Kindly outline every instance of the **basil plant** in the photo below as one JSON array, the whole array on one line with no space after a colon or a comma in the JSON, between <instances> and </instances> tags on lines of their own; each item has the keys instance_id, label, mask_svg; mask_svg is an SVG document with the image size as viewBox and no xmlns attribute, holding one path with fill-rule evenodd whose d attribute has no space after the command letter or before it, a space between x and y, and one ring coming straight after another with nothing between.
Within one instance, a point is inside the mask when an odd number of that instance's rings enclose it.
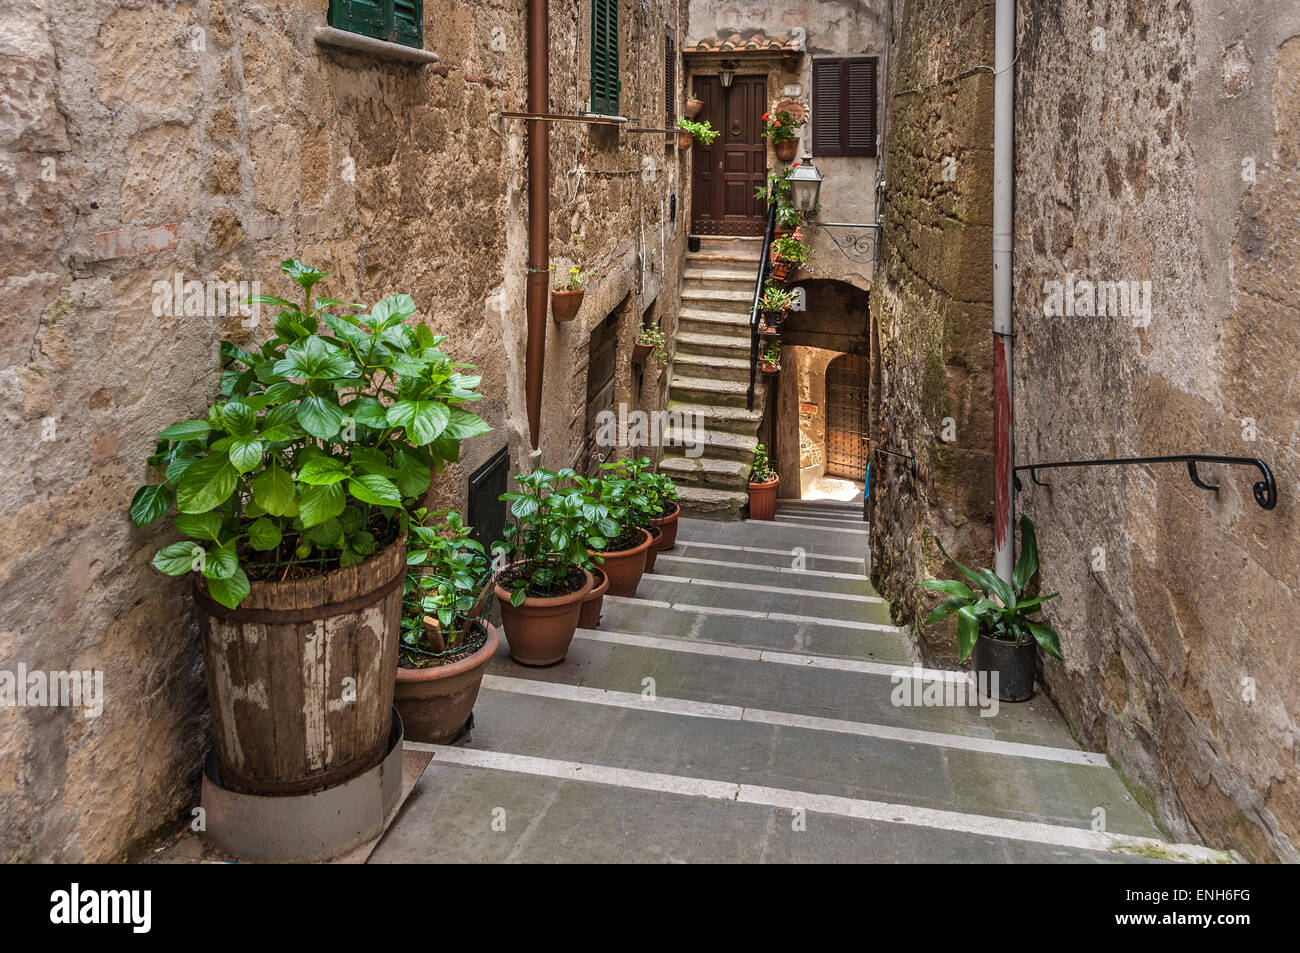
<instances>
[{"instance_id":1,"label":"basil plant","mask_svg":"<svg viewBox=\"0 0 1300 953\"><path fill-rule=\"evenodd\" d=\"M426 492L436 471L459 456L459 441L491 430L487 424L462 405L479 399L479 377L438 349L443 340L422 323L406 324L417 311L409 294L390 295L371 307L312 296L314 286L328 276L296 260L282 262L281 270L302 289L302 304L261 294L249 302L278 309L272 338L251 353L223 341L220 394L204 418L180 421L163 430L149 463L162 480L139 488L130 505L130 518L137 526L152 523L175 507L174 526L187 539L162 548L152 562L165 575L200 572L213 599L233 609L250 593L250 578L278 580L357 564L407 530L409 506Z\"/></svg>"}]
</instances>

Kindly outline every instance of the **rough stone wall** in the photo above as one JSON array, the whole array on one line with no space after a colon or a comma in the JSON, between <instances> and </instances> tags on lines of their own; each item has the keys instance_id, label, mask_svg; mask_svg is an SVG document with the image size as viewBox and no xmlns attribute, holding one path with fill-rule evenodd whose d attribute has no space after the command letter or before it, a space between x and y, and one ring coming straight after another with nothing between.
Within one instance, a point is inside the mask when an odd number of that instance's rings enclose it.
<instances>
[{"instance_id":1,"label":"rough stone wall","mask_svg":"<svg viewBox=\"0 0 1300 953\"><path fill-rule=\"evenodd\" d=\"M935 533L958 559L979 564L992 563L992 285L991 281L992 75L979 67L993 64L993 0L910 0L893 6L885 94L885 180L881 265L871 292L873 445L916 456L919 477L914 481L896 460L872 467L871 559L873 586L892 603L897 619L916 624L928 612L916 580L945 573L943 557L933 543ZM955 626L928 628L915 625L921 649L932 662L956 660Z\"/></svg>"},{"instance_id":2,"label":"rough stone wall","mask_svg":"<svg viewBox=\"0 0 1300 953\"><path fill-rule=\"evenodd\" d=\"M1036 520L1044 567L1042 591L1063 593L1049 613L1061 632L1066 662L1047 661L1045 681L1086 745L1104 748L1138 788L1146 789L1171 833L1237 849L1251 859L1300 860L1300 786L1297 782L1300 662L1295 647L1300 541L1295 492L1300 483L1300 285L1294 261L1300 241L1300 10L1291 2L1261 2L1229 13L1203 0L1142 2L1020 4L1016 142L1016 432L1018 462L1199 452L1263 458L1275 473L1281 497L1275 511L1260 510L1251 496L1252 468L1203 465L1202 479L1222 486L1217 495L1196 488L1181 465L1050 473L1051 490L1027 485L1017 504ZM1151 318L1047 316L1045 282L1151 281Z\"/></svg>"},{"instance_id":3,"label":"rough stone wall","mask_svg":"<svg viewBox=\"0 0 1300 953\"><path fill-rule=\"evenodd\" d=\"M464 446L462 462L435 481L434 505L464 507L466 475L506 442L516 469L528 465L523 379L526 258L526 129L494 114L526 107L522 0L425 0L425 46L442 57L437 66L414 65L316 45L312 30L324 21L325 0L201 0L182 2L35 0L7 13L0 25L0 159L7 222L0 236L5 329L0 375L5 540L0 546L0 669L102 669L108 701L100 718L60 708L6 709L0 716L0 859L98 861L123 856L139 839L192 805L207 719L200 660L185 584L158 576L148 563L167 530L131 528L125 512L157 430L175 420L202 414L216 393L219 339L258 340L265 334L227 315L156 316L153 283L174 279L260 280L266 293L288 292L276 264L295 255L335 275L323 288L335 297L370 302L391 292L408 291L453 355L481 367L486 398L477 408L496 430ZM568 255L594 273L591 298L607 296L606 286L668 287L675 247L659 248L658 279L649 282L633 262L652 257L637 235L654 233L672 175L659 138L660 171L634 202L639 176L589 176L578 186L581 206L564 210L567 159L588 135L604 169L638 165L634 144L606 143L576 127L554 137L553 256ZM570 411L583 400L565 385L589 323L558 330L551 321L542 460L553 467L571 462ZM573 4L551 3L555 109L578 106L566 78L586 76L590 25L573 23ZM624 90L662 88L662 56L634 46L636 14L624 18ZM652 2L660 42L678 6ZM624 358L621 387L632 388Z\"/></svg>"}]
</instances>

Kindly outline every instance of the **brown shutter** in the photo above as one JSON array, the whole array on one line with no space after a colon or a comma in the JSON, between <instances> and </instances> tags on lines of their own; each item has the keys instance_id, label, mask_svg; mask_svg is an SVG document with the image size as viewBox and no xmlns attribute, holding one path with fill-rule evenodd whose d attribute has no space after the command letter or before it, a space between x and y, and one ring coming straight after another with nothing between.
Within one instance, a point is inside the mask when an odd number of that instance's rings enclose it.
<instances>
[{"instance_id":1,"label":"brown shutter","mask_svg":"<svg viewBox=\"0 0 1300 953\"><path fill-rule=\"evenodd\" d=\"M814 59L812 82L813 87L812 104L813 121L812 126L812 154L816 156L839 156L845 154L844 137L844 102L845 92L841 66L844 61L838 58Z\"/></svg>"},{"instance_id":2,"label":"brown shutter","mask_svg":"<svg viewBox=\"0 0 1300 953\"><path fill-rule=\"evenodd\" d=\"M876 155L876 73L877 61L875 57L850 58L844 61L844 81L847 92L847 120L845 124L845 155L870 157Z\"/></svg>"},{"instance_id":3,"label":"brown shutter","mask_svg":"<svg viewBox=\"0 0 1300 953\"><path fill-rule=\"evenodd\" d=\"M665 129L674 126L677 117L675 112L676 98L676 48L672 31L666 31L665 36L664 72L665 92Z\"/></svg>"}]
</instances>

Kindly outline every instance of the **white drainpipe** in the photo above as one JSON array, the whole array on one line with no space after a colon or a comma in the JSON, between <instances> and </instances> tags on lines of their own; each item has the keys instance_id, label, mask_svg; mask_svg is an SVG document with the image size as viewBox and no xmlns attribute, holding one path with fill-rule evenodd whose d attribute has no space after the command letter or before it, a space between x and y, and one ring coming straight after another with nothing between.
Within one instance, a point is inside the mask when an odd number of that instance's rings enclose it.
<instances>
[{"instance_id":1,"label":"white drainpipe","mask_svg":"<svg viewBox=\"0 0 1300 953\"><path fill-rule=\"evenodd\" d=\"M995 25L993 237L994 400L995 522L995 569L998 576L1010 582L1015 559L1014 508L1013 376L1012 251L1014 154L1013 150L1014 110L1015 0L996 0Z\"/></svg>"}]
</instances>

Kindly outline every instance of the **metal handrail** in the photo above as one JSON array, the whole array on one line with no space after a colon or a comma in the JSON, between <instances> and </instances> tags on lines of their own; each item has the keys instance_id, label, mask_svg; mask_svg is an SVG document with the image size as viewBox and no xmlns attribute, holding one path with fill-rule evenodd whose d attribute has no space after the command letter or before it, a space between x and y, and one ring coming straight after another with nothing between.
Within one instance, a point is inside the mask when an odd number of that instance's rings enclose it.
<instances>
[{"instance_id":1,"label":"metal handrail","mask_svg":"<svg viewBox=\"0 0 1300 953\"><path fill-rule=\"evenodd\" d=\"M1257 467L1263 478L1253 484L1253 494L1258 505L1265 510L1271 510L1276 506L1278 493L1275 479L1268 465L1258 458L1235 457L1204 454L1186 454L1180 455L1126 458L1061 461L1020 465L1014 468L1014 472L1029 471L1032 482L1036 485L1046 487L1051 485L1039 479L1037 471L1043 469L1096 466L1140 465L1155 463L1185 463L1191 480L1197 487L1217 493L1220 486L1204 483L1197 472L1197 463L1222 463L1234 465L1249 465ZM1018 491L1023 487L1017 475L1014 483Z\"/></svg>"},{"instance_id":2,"label":"metal handrail","mask_svg":"<svg viewBox=\"0 0 1300 953\"><path fill-rule=\"evenodd\" d=\"M904 460L909 461L909 470L913 478L916 478L917 468L916 460L914 456L893 451L878 447L874 449L873 453L878 461L881 454L899 458Z\"/></svg>"},{"instance_id":3,"label":"metal handrail","mask_svg":"<svg viewBox=\"0 0 1300 953\"><path fill-rule=\"evenodd\" d=\"M769 250L774 230L777 206L775 202L769 202L763 241L759 258L759 263L751 311L750 332L751 332L750 351L749 384L747 394L747 410L753 411L758 358L758 346L759 302L762 296L762 290L769 268Z\"/></svg>"}]
</instances>

